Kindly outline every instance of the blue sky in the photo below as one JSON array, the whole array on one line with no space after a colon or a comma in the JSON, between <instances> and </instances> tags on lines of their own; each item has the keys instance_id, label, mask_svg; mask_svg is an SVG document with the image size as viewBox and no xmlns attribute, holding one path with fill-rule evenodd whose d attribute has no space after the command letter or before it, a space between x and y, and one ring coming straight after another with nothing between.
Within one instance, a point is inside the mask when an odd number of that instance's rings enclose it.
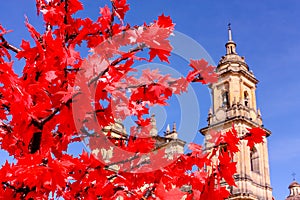
<instances>
[{"instance_id":1,"label":"blue sky","mask_svg":"<svg viewBox=\"0 0 300 200\"><path fill-rule=\"evenodd\" d=\"M129 1L131 9L125 20L131 24L140 24L151 21L161 14L170 15L176 24L176 31L183 33L195 40L204 47L215 63L219 61L220 57L225 54L225 44L227 40L227 24L231 21L233 32L233 38L237 45L237 52L246 58L246 62L259 80L257 91L257 98L258 106L261 110L265 127L271 130L273 134L269 138L269 151L271 178L271 183L274 190L273 194L276 199L284 199L288 194L288 186L292 180L291 174L295 171L297 180L300 181L300 133L299 128L300 96L298 92L300 87L299 75L300 71L300 11L300 2L293 0L283 0L263 1L257 0L247 1L233 0L229 1L217 0L206 1L202 0L186 0L182 1L170 0L141 0L137 1ZM0 23L8 29L15 30L6 38L17 46L21 43L21 38L30 38L24 27L24 15L28 16L30 22L41 30L44 28L39 25L41 20L35 16L35 4L33 0L11 0L1 4L0 13ZM210 99L207 88L196 85L193 90L197 93L200 106L200 121L196 122L200 128L206 125L207 110L210 106ZM89 15L93 18L97 15L99 3L106 1L97 1L85 0L87 10L82 15ZM185 75L189 67L178 65L185 62L173 56L170 64ZM176 117L176 112L169 109L162 111L167 113L166 123L181 120ZM16 66L16 70L20 71L22 64ZM201 142L202 138L197 135L196 141ZM0 163L3 163L5 157L1 157Z\"/></svg>"}]
</instances>

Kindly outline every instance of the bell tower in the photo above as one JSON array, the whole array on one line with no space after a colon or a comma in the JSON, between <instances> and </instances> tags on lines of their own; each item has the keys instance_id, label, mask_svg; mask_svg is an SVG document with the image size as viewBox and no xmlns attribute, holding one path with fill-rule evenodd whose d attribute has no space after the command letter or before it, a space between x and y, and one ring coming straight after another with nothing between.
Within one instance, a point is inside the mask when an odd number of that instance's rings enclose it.
<instances>
[{"instance_id":1,"label":"bell tower","mask_svg":"<svg viewBox=\"0 0 300 200\"><path fill-rule=\"evenodd\" d=\"M228 40L225 45L226 49L226 55L222 56L216 69L219 78L217 82L210 85L212 100L212 107L209 111L208 118L208 126L199 131L205 136L205 145L208 150L211 145L207 142L210 138L210 131L226 131L234 125L240 137L247 133L247 128L254 127L261 127L266 131L267 135L264 139L264 143L256 145L253 149L249 149L245 141L242 140L239 146L239 152L234 159L237 163L237 172L234 176L237 187L230 188L232 196L228 199L237 200L237 199L260 200L272 200L272 189L270 183L269 165L267 141L267 137L272 133L263 127L260 110L257 109L255 92L258 81L246 63L244 57L238 56L236 49L236 44L232 38L232 31L229 23L228 28Z\"/></svg>"}]
</instances>

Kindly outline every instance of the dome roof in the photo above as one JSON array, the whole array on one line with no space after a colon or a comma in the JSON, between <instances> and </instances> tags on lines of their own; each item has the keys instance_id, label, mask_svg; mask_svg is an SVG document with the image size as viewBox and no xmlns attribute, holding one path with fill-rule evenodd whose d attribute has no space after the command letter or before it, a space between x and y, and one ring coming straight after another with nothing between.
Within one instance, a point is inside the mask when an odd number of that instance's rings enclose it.
<instances>
[{"instance_id":1,"label":"dome roof","mask_svg":"<svg viewBox=\"0 0 300 200\"><path fill-rule=\"evenodd\" d=\"M229 62L236 62L245 63L245 61L244 57L242 57L237 54L228 54L224 56L223 56L219 62L219 64Z\"/></svg>"},{"instance_id":2,"label":"dome roof","mask_svg":"<svg viewBox=\"0 0 300 200\"><path fill-rule=\"evenodd\" d=\"M289 188L296 187L300 187L300 184L295 181L293 181L289 186L288 188L291 189Z\"/></svg>"}]
</instances>

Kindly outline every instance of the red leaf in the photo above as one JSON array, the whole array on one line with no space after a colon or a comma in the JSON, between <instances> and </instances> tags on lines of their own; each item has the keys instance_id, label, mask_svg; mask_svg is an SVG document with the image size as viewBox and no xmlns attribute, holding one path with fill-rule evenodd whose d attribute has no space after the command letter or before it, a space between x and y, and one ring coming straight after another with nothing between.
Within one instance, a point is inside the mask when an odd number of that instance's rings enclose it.
<instances>
[{"instance_id":1,"label":"red leaf","mask_svg":"<svg viewBox=\"0 0 300 200\"><path fill-rule=\"evenodd\" d=\"M251 149L253 148L255 144L262 143L266 134L265 130L262 130L264 129L257 127L253 127L255 128L247 129L249 132L244 139L247 141L247 146L251 147L249 148Z\"/></svg>"},{"instance_id":2,"label":"red leaf","mask_svg":"<svg viewBox=\"0 0 300 200\"><path fill-rule=\"evenodd\" d=\"M41 36L40 33L38 33L32 25L31 25L27 20L25 24L27 28L30 33L32 38L37 42L40 42L37 40L39 40Z\"/></svg>"},{"instance_id":3,"label":"red leaf","mask_svg":"<svg viewBox=\"0 0 300 200\"><path fill-rule=\"evenodd\" d=\"M182 198L185 194L184 192L183 192L178 188L177 187L172 189L168 191L165 188L163 183L161 181L156 188L156 195L162 200L172 199L173 200L181 200Z\"/></svg>"},{"instance_id":4,"label":"red leaf","mask_svg":"<svg viewBox=\"0 0 300 200\"><path fill-rule=\"evenodd\" d=\"M168 57L171 55L170 51L165 50L161 49L150 48L149 55L150 55L149 62L151 62L157 55L161 61L165 61L165 62L169 63Z\"/></svg>"},{"instance_id":5,"label":"red leaf","mask_svg":"<svg viewBox=\"0 0 300 200\"><path fill-rule=\"evenodd\" d=\"M226 143L227 151L228 151L232 154L238 152L239 150L238 146L239 142L239 140L237 132L234 127L234 125L232 125L232 129L231 129L225 133L224 133L222 137L223 137L223 142Z\"/></svg>"},{"instance_id":6,"label":"red leaf","mask_svg":"<svg viewBox=\"0 0 300 200\"><path fill-rule=\"evenodd\" d=\"M203 147L199 145L194 143L190 143L188 146L189 149L192 150L192 155L196 155L195 156L203 154Z\"/></svg>"},{"instance_id":7,"label":"red leaf","mask_svg":"<svg viewBox=\"0 0 300 200\"><path fill-rule=\"evenodd\" d=\"M111 13L109 8L106 4L106 6L102 8L100 8L100 13L102 16L98 18L98 22L100 22L103 29L103 30L108 28L110 27L111 19Z\"/></svg>"},{"instance_id":8,"label":"red leaf","mask_svg":"<svg viewBox=\"0 0 300 200\"><path fill-rule=\"evenodd\" d=\"M232 186L236 186L233 176L236 172L236 162L232 162L231 160L232 158L230 157L228 152L224 152L220 154L219 159L220 162L219 167L219 171L220 175L228 184Z\"/></svg>"},{"instance_id":9,"label":"red leaf","mask_svg":"<svg viewBox=\"0 0 300 200\"><path fill-rule=\"evenodd\" d=\"M193 60L191 59L189 64L194 70L188 73L187 80L190 82L200 82L204 84L216 82L218 80L217 78L217 74L214 72L215 68L214 66L208 65L208 61L207 63L204 59L198 60Z\"/></svg>"},{"instance_id":10,"label":"red leaf","mask_svg":"<svg viewBox=\"0 0 300 200\"><path fill-rule=\"evenodd\" d=\"M189 82L184 78L182 77L176 80L171 84L171 88L173 89L173 93L176 94L181 94L182 92L186 92L188 87Z\"/></svg>"},{"instance_id":11,"label":"red leaf","mask_svg":"<svg viewBox=\"0 0 300 200\"><path fill-rule=\"evenodd\" d=\"M209 133L209 134L211 138L210 137L209 142L217 146L219 145L222 140L221 137L221 134L222 136L221 132L219 132L211 130Z\"/></svg>"},{"instance_id":12,"label":"red leaf","mask_svg":"<svg viewBox=\"0 0 300 200\"><path fill-rule=\"evenodd\" d=\"M223 200L229 197L230 193L224 186L222 187L221 188L218 184L217 187L215 181L216 181L214 176L210 176L208 180L207 179L206 184L204 188L204 192L203 190L200 197L200 200Z\"/></svg>"},{"instance_id":13,"label":"red leaf","mask_svg":"<svg viewBox=\"0 0 300 200\"><path fill-rule=\"evenodd\" d=\"M80 10L83 10L83 6L81 2L78 0L69 0L68 3L68 14L73 14Z\"/></svg>"},{"instance_id":14,"label":"red leaf","mask_svg":"<svg viewBox=\"0 0 300 200\"><path fill-rule=\"evenodd\" d=\"M174 25L170 17L171 16L164 16L164 14L160 16L159 15L157 23L159 27L164 28L169 28L173 29L174 27Z\"/></svg>"},{"instance_id":15,"label":"red leaf","mask_svg":"<svg viewBox=\"0 0 300 200\"><path fill-rule=\"evenodd\" d=\"M127 0L113 0L114 5L115 7L114 11L116 15L120 20L124 20L124 16L125 14L129 9L129 5L127 4Z\"/></svg>"}]
</instances>

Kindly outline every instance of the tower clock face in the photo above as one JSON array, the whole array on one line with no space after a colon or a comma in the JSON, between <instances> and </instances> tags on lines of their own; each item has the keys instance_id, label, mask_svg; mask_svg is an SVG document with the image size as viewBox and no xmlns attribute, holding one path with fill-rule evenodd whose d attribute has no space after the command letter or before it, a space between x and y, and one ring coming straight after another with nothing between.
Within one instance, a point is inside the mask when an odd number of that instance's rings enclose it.
<instances>
[{"instance_id":1,"label":"tower clock face","mask_svg":"<svg viewBox=\"0 0 300 200\"><path fill-rule=\"evenodd\" d=\"M216 113L216 117L217 121L224 121L226 118L226 114L224 110L218 110Z\"/></svg>"}]
</instances>

